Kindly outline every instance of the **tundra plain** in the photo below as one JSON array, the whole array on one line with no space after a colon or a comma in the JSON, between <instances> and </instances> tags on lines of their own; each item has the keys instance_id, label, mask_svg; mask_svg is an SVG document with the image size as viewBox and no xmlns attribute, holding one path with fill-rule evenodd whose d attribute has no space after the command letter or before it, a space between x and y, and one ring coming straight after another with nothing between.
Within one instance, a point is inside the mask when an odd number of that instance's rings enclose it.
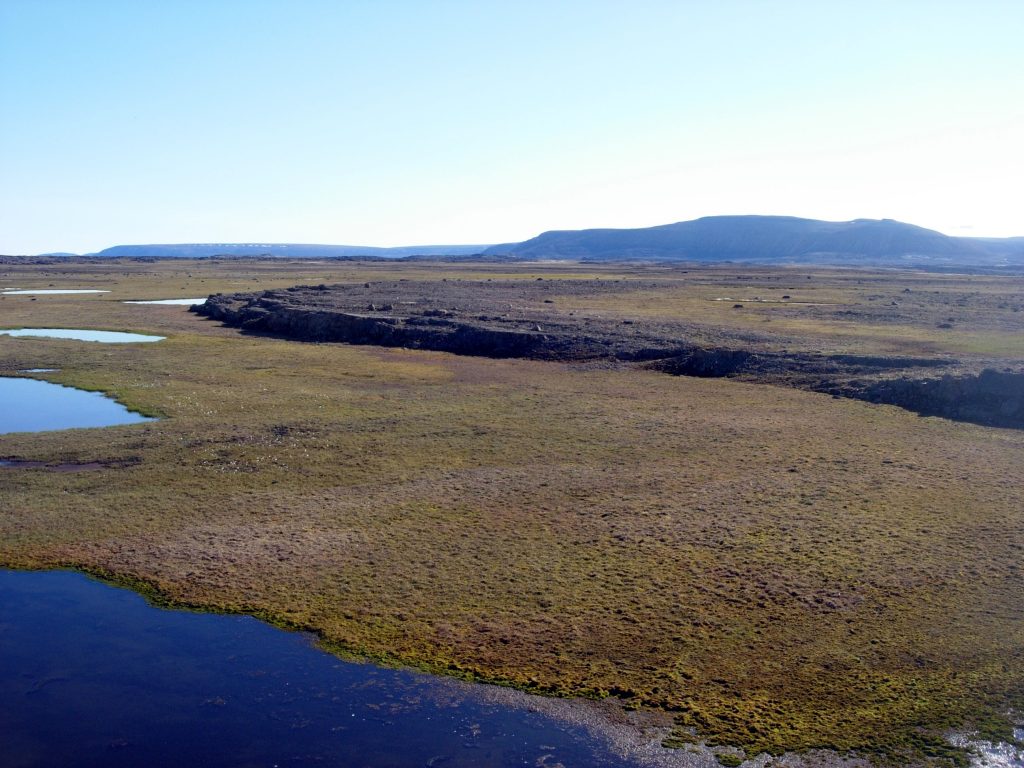
<instances>
[{"instance_id":1,"label":"tundra plain","mask_svg":"<svg viewBox=\"0 0 1024 768\"><path fill-rule=\"evenodd\" d=\"M0 263L0 289L93 288L111 291L93 295L11 295L0 298L0 327L94 328L166 335L160 343L113 345L0 336L0 374L56 367L42 379L106 392L157 421L125 427L0 436L0 458L36 464L0 469L0 565L24 568L74 567L134 586L159 600L203 609L244 612L319 633L326 647L342 653L565 696L615 697L628 707L667 710L677 723L669 744L699 741L741 749L746 756L824 749L901 763L965 761L944 737L955 728L1006 741L1024 705L1024 431L975 425L772 383L677 376L608 361L564 362L458 356L444 352L307 342L240 332L180 307L121 303L321 284L474 280L620 281L620 289L599 296L567 292L546 297L555 307L604 321L685 323L696 337L737 339L758 349L955 358L965 366L1022 369L1024 354L1024 277L887 271L550 263L177 260Z\"/></svg>"}]
</instances>

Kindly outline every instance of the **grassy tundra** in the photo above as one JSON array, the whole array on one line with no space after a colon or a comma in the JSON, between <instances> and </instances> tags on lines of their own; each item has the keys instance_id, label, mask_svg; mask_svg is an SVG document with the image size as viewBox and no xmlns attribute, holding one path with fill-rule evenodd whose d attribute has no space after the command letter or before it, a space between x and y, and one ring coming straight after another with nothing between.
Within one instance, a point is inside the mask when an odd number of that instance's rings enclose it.
<instances>
[{"instance_id":1,"label":"grassy tundra","mask_svg":"<svg viewBox=\"0 0 1024 768\"><path fill-rule=\"evenodd\" d=\"M555 301L576 311L634 320L671 318L768 346L873 354L936 354L1005 363L1024 359L1020 278L818 270L541 265L169 260L0 265L0 288L109 288L96 296L8 296L0 299L0 327L89 327L166 335L158 344L108 345L0 336L0 373L54 366L48 380L103 391L160 420L136 426L0 436L0 458L35 460L65 469L0 469L0 564L17 567L71 566L117 578L169 601L216 610L242 611L317 631L335 650L558 694L620 697L629 706L668 709L679 723L672 743L698 738L756 753L827 748L898 760L963 759L940 738L947 729L964 727L1005 739L1011 710L1024 708L1024 431L970 425L779 386L679 377L618 367L461 357L443 353L297 342L242 334L173 306L125 305L121 300L177 297L317 283L474 278L665 279L665 288Z\"/></svg>"}]
</instances>

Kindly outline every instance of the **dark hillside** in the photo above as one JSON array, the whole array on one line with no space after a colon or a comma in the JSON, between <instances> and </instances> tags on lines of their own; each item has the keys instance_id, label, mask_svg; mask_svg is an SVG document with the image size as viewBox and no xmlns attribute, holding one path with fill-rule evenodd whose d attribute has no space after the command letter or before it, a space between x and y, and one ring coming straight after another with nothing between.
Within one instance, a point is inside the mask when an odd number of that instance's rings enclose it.
<instances>
[{"instance_id":1,"label":"dark hillside","mask_svg":"<svg viewBox=\"0 0 1024 768\"><path fill-rule=\"evenodd\" d=\"M546 232L522 243L493 246L484 253L503 253L529 258L563 258L605 260L633 259L676 260L704 262L728 261L895 265L919 262L944 264L995 265L1016 254L1024 264L1024 248L1017 239L1001 240L949 237L938 232L898 221L861 219L847 222L830 222L792 217L764 216L718 216L641 229L598 229Z\"/></svg>"}]
</instances>

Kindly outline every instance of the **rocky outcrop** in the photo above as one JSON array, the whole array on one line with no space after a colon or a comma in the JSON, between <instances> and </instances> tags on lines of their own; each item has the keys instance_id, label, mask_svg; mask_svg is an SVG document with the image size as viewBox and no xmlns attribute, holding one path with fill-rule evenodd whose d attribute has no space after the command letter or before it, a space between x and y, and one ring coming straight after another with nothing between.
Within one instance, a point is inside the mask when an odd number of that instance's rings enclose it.
<instances>
[{"instance_id":1,"label":"rocky outcrop","mask_svg":"<svg viewBox=\"0 0 1024 768\"><path fill-rule=\"evenodd\" d=\"M550 360L582 360L605 356L608 349L598 341L582 337L569 338L545 333L543 329L496 328L442 316L418 316L402 317L389 314L355 313L338 310L313 310L277 305L267 299L240 306L212 297L206 304L198 306L193 310L245 330L268 333L306 341L389 346L450 352L456 354L502 358L526 358Z\"/></svg>"},{"instance_id":2,"label":"rocky outcrop","mask_svg":"<svg viewBox=\"0 0 1024 768\"><path fill-rule=\"evenodd\" d=\"M609 360L636 361L659 359L688 347L680 339L647 333L632 325L594 322L590 323L550 312L534 312L505 302L501 283L460 283L439 287L431 283L431 295L420 294L423 284L391 284L356 286L322 286L247 294L213 295L204 304L192 306L192 311L245 330L273 334L306 341L382 345L450 352L456 354L502 358L523 358L560 361ZM546 287L528 287L531 300L543 303Z\"/></svg>"},{"instance_id":3,"label":"rocky outcrop","mask_svg":"<svg viewBox=\"0 0 1024 768\"><path fill-rule=\"evenodd\" d=\"M834 393L871 402L896 405L923 415L940 417L998 427L1024 428L1024 372L984 370L977 374L965 375L948 375L930 379L904 377L873 382L862 385L836 389Z\"/></svg>"},{"instance_id":4,"label":"rocky outcrop","mask_svg":"<svg viewBox=\"0 0 1024 768\"><path fill-rule=\"evenodd\" d=\"M785 384L842 397L898 406L925 416L935 416L989 426L1024 429L1024 371L999 371L984 368L980 373L950 374L930 379L933 370L946 364L942 361L907 358L863 358L852 356L781 355L740 350L696 349L674 357L660 360L649 366L671 374L704 377L736 377L768 383ZM902 369L908 373L896 378L850 378Z\"/></svg>"},{"instance_id":5,"label":"rocky outcrop","mask_svg":"<svg viewBox=\"0 0 1024 768\"><path fill-rule=\"evenodd\" d=\"M1024 371L966 370L953 359L891 356L834 355L806 352L786 352L736 344L708 344L695 329L678 324L581 317L545 306L553 301L542 297L570 289L554 281L533 285L518 280L514 286L500 282L400 283L305 287L249 294L214 295L190 310L240 329L311 342L338 342L442 351L462 355L546 360L634 364L671 374L710 378L725 377L794 387L872 402L899 406L918 413L1000 427L1024 428ZM588 289L614 293L614 284Z\"/></svg>"},{"instance_id":6,"label":"rocky outcrop","mask_svg":"<svg viewBox=\"0 0 1024 768\"><path fill-rule=\"evenodd\" d=\"M797 353L783 353L712 347L693 347L673 356L657 360L647 366L670 374L709 378L726 377L799 377L811 381L817 376L841 376L875 375L881 372L906 369L944 367L956 361L898 356L886 357Z\"/></svg>"}]
</instances>

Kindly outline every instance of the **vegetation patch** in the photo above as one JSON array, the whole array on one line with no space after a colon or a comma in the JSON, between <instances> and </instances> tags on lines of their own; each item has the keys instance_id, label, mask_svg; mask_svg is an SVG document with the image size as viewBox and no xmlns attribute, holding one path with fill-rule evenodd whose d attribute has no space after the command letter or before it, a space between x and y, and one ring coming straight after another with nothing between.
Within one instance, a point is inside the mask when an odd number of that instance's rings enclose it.
<instances>
[{"instance_id":1,"label":"vegetation patch","mask_svg":"<svg viewBox=\"0 0 1024 768\"><path fill-rule=\"evenodd\" d=\"M0 371L60 367L48 380L104 391L161 421L112 428L0 436L0 455L46 465L100 463L102 470L64 473L6 467L1 474L0 563L17 567L75 566L179 605L251 613L286 626L312 629L334 650L560 695L606 696L672 713L679 724L668 744L701 741L753 754L827 749L895 762L963 760L941 737L950 729L974 729L998 741L1010 737L1007 711L1024 709L1024 489L1017 480L1024 461L1024 433L917 416L901 409L735 380L688 378L588 364L463 357L437 352L326 343L306 344L244 334L176 307L124 305L121 298L154 298L307 283L547 277L546 267L525 266L518 276L502 265L387 265L172 261L3 266L0 285L27 283L103 287L110 295L0 299L2 325L115 327L167 336L161 344L108 346L58 340L0 338ZM918 291L918 276L776 271L757 278L795 297L801 279L836 301L852 301L851 279ZM691 272L635 310L635 317L684 309L705 292L724 297L725 272ZM825 317L804 343L864 355L901 345L899 323L885 341L822 332L836 322ZM579 279L660 280L654 269L586 265ZM938 295L998 295L999 286L942 275ZM903 350L922 355L939 331L909 325ZM955 326L992 340L1004 332L980 319ZM985 356L961 347L956 354L973 362Z\"/></svg>"}]
</instances>

